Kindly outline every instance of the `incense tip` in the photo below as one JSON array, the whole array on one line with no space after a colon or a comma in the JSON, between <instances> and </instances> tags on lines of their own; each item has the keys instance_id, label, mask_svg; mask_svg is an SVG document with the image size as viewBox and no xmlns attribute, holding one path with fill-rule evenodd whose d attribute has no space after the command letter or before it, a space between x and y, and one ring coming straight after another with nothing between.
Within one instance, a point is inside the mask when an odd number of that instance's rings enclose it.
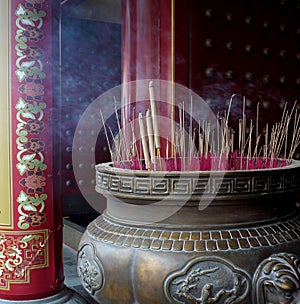
<instances>
[{"instance_id":1,"label":"incense tip","mask_svg":"<svg viewBox=\"0 0 300 304\"><path fill-rule=\"evenodd\" d=\"M140 111L138 117L141 118L143 118L143 116L141 112Z\"/></svg>"},{"instance_id":2,"label":"incense tip","mask_svg":"<svg viewBox=\"0 0 300 304\"><path fill-rule=\"evenodd\" d=\"M150 82L149 80L149 87L154 87L154 84L152 79Z\"/></svg>"},{"instance_id":3,"label":"incense tip","mask_svg":"<svg viewBox=\"0 0 300 304\"><path fill-rule=\"evenodd\" d=\"M150 117L150 109L147 109L146 113L146 117Z\"/></svg>"}]
</instances>

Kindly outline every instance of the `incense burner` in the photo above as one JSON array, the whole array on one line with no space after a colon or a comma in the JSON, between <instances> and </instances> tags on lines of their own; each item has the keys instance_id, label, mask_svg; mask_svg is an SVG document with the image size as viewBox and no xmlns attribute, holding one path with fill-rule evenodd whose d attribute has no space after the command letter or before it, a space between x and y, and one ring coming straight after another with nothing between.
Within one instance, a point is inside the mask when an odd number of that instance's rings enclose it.
<instances>
[{"instance_id":1,"label":"incense burner","mask_svg":"<svg viewBox=\"0 0 300 304\"><path fill-rule=\"evenodd\" d=\"M111 163L101 164L96 167L96 190L107 198L107 210L89 225L80 243L78 254L78 272L84 287L98 303L139 303L143 304L182 303L251 303L255 304L278 303L299 303L300 293L300 220L297 202L300 185L300 162L294 161L287 166L274 169L255 170L196 172L160 172L127 170L113 167Z\"/></svg>"}]
</instances>

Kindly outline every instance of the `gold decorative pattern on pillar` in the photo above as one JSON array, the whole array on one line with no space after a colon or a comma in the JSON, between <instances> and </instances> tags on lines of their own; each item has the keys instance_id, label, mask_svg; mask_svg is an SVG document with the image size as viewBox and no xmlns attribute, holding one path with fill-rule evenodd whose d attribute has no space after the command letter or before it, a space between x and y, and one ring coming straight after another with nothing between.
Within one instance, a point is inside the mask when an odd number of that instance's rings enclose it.
<instances>
[{"instance_id":1,"label":"gold decorative pattern on pillar","mask_svg":"<svg viewBox=\"0 0 300 304\"><path fill-rule=\"evenodd\" d=\"M15 284L20 283L30 283L30 270L36 268L43 268L48 266L48 262L47 251L48 253L47 244L48 236L46 231L30 231L25 235L21 232L15 232L8 234L0 234L0 290L10 290L10 284L13 283Z\"/></svg>"},{"instance_id":2,"label":"gold decorative pattern on pillar","mask_svg":"<svg viewBox=\"0 0 300 304\"><path fill-rule=\"evenodd\" d=\"M0 31L1 42L0 55L0 65L2 70L0 74L0 117L1 125L0 148L0 161L2 167L0 177L0 191L1 195L0 212L0 227L6 228L13 228L13 221L12 223L13 212L11 204L11 198L10 187L11 179L10 172L11 168L10 153L10 128L9 119L10 107L9 84L9 39L10 33L8 29L9 21L8 22L9 16L9 1L0 1L0 18L1 22Z\"/></svg>"}]
</instances>

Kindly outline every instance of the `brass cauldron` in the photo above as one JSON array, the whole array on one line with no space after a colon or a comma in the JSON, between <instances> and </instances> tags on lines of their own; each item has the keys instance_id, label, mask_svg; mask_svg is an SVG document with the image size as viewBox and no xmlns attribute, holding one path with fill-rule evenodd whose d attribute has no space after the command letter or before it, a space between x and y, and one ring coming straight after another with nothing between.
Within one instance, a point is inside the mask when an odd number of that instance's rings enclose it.
<instances>
[{"instance_id":1,"label":"brass cauldron","mask_svg":"<svg viewBox=\"0 0 300 304\"><path fill-rule=\"evenodd\" d=\"M136 171L114 168L111 163L97 165L96 170L97 180L96 190L107 197L107 210L89 225L80 243L78 254L78 272L85 289L101 304L133 303L148 304L179 303L216 304L243 303L263 304L270 303L300 303L300 219L297 205L297 192L300 188L300 162L294 161L289 165L281 168L246 171L210 172L156 172Z\"/></svg>"}]
</instances>

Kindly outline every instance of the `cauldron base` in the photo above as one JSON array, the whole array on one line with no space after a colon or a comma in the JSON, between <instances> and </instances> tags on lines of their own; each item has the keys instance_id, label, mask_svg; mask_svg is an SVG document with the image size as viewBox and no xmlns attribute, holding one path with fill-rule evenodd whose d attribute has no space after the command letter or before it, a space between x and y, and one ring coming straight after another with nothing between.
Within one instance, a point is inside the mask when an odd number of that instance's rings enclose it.
<instances>
[{"instance_id":1,"label":"cauldron base","mask_svg":"<svg viewBox=\"0 0 300 304\"><path fill-rule=\"evenodd\" d=\"M285 297L283 290L276 288L277 281L282 279L285 284L289 287L286 281L296 281L300 287L300 260L297 256L300 246L300 216L288 220L254 228L250 227L216 230L194 230L164 229L157 227L139 227L126 224L118 223L107 215L102 215L89 225L81 241L78 254L78 271L83 285L96 301L103 304L132 303L148 304L179 303L207 303L201 300L206 292L208 298L215 299L215 303L251 303L256 304L269 303L267 298L277 292L277 297ZM290 300L282 303L294 303L298 290L295 286L290 289ZM278 269L286 274L281 278Z\"/></svg>"}]
</instances>

